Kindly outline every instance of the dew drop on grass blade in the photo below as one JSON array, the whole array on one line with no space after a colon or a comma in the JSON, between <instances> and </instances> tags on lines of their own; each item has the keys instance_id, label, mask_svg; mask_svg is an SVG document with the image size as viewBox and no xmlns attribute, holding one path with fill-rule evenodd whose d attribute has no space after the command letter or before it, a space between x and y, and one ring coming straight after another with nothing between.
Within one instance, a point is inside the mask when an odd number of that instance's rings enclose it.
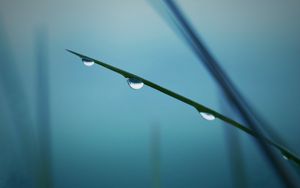
<instances>
[{"instance_id":1,"label":"dew drop on grass blade","mask_svg":"<svg viewBox=\"0 0 300 188\"><path fill-rule=\"evenodd\" d=\"M127 83L128 81L128 84L131 88L136 90L141 89L144 85L144 84L140 79L136 78L128 78Z\"/></svg>"},{"instance_id":2,"label":"dew drop on grass blade","mask_svg":"<svg viewBox=\"0 0 300 188\"><path fill-rule=\"evenodd\" d=\"M83 61L84 65L89 67L93 65L94 65L95 62L93 60L86 58L82 58L82 63Z\"/></svg>"},{"instance_id":3,"label":"dew drop on grass blade","mask_svg":"<svg viewBox=\"0 0 300 188\"><path fill-rule=\"evenodd\" d=\"M200 114L202 117L203 118L206 120L210 121L215 120L215 116L211 114L203 112L200 112Z\"/></svg>"}]
</instances>

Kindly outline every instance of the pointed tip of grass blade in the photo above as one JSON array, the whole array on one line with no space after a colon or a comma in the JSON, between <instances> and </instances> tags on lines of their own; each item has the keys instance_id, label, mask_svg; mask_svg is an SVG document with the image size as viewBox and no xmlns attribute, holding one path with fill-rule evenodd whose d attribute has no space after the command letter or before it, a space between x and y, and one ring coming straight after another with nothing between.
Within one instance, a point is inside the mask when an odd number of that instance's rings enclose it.
<instances>
[{"instance_id":1,"label":"pointed tip of grass blade","mask_svg":"<svg viewBox=\"0 0 300 188\"><path fill-rule=\"evenodd\" d=\"M71 50L67 49L64 49L67 51L73 54L77 55L77 53Z\"/></svg>"},{"instance_id":2,"label":"pointed tip of grass blade","mask_svg":"<svg viewBox=\"0 0 300 188\"><path fill-rule=\"evenodd\" d=\"M64 49L67 51L75 55L80 57L81 58L87 58L87 57L78 53L68 49Z\"/></svg>"}]
</instances>

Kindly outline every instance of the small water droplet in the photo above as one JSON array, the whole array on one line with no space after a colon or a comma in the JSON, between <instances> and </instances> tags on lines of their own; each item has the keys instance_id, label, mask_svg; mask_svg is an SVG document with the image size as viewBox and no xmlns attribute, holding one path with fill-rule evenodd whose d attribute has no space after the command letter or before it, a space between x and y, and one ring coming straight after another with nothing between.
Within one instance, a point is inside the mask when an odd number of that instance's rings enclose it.
<instances>
[{"instance_id":1,"label":"small water droplet","mask_svg":"<svg viewBox=\"0 0 300 188\"><path fill-rule=\"evenodd\" d=\"M94 65L95 62L93 62L95 61L90 59L84 58L83 57L82 61L84 64L85 65L89 67L93 65Z\"/></svg>"},{"instance_id":2,"label":"small water droplet","mask_svg":"<svg viewBox=\"0 0 300 188\"><path fill-rule=\"evenodd\" d=\"M215 120L215 116L211 114L204 112L200 112L200 114L202 117L203 118L206 120L210 121Z\"/></svg>"},{"instance_id":3,"label":"small water droplet","mask_svg":"<svg viewBox=\"0 0 300 188\"><path fill-rule=\"evenodd\" d=\"M288 160L289 160L287 156L283 155L282 154L283 159Z\"/></svg>"},{"instance_id":4,"label":"small water droplet","mask_svg":"<svg viewBox=\"0 0 300 188\"><path fill-rule=\"evenodd\" d=\"M144 85L144 83L138 78L128 78L127 83L128 81L128 84L131 88L136 90L141 89Z\"/></svg>"}]
</instances>

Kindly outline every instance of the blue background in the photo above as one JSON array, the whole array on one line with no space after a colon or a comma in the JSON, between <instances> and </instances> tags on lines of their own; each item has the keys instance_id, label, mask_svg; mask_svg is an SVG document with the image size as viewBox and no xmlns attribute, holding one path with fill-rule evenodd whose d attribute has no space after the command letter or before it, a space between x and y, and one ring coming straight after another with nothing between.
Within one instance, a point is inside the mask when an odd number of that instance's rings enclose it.
<instances>
[{"instance_id":1,"label":"blue background","mask_svg":"<svg viewBox=\"0 0 300 188\"><path fill-rule=\"evenodd\" d=\"M37 62L37 35L42 29L47 39L47 56L49 79L50 116L51 128L52 168L54 187L152 187L151 132L154 124L160 127L160 167L161 187L179 188L208 187L233 187L228 154L228 147L224 133L224 124L218 120L212 122L204 121L196 110L148 87L136 91L129 88L124 78L99 66L85 67L78 58L66 52L66 48L74 50L136 74L190 98L218 111L223 111L219 102L223 100L215 81L181 38L160 15L152 4L147 1L131 0L90 0L82 1L54 0L50 1L42 0L1 0L0 12L1 58L1 74L10 73L5 77L1 77L0 102L0 187L34 186L31 172L19 172L23 162L24 153L19 148L18 135L21 134L30 139L36 136L37 124L36 102L37 94L36 65L44 61ZM257 1L219 0L182 0L177 2L196 29L205 43L242 93L255 108L272 126L288 144L290 149L299 155L300 91L299 87L300 53L300 2L295 0L280 1L276 0ZM240 138L245 166L248 187L282 187L278 178L249 136L241 133ZM14 124L14 119L27 118L29 123L24 131ZM27 117L17 116L9 110L11 105L19 105L25 103L19 113ZM23 94L14 89L7 89L4 85L14 88L18 82ZM13 62L13 67L6 65ZM13 72L18 79L14 80Z\"/></svg>"}]
</instances>

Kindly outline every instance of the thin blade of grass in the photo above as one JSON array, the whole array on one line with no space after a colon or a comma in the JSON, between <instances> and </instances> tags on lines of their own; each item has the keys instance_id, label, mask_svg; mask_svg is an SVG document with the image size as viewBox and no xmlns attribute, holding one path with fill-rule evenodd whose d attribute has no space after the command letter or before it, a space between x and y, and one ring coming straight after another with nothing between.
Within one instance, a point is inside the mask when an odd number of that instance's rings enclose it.
<instances>
[{"instance_id":1,"label":"thin blade of grass","mask_svg":"<svg viewBox=\"0 0 300 188\"><path fill-rule=\"evenodd\" d=\"M227 117L220 113L203 105L196 102L186 97L176 93L170 90L156 84L137 75L128 72L100 61L70 50L66 50L69 52L73 54L74 54L82 59L88 59L92 60L97 64L106 68L121 75L126 78L135 78L139 79L146 85L165 94L170 96L191 106L195 108L197 111L202 112L208 113L213 115L217 118L238 129L258 139L259 139L257 132L247 127L228 117ZM300 166L300 161L299 157L294 154L287 149L280 145L265 137L263 137L262 140L263 142L272 146L277 149L290 160L293 161Z\"/></svg>"}]
</instances>

